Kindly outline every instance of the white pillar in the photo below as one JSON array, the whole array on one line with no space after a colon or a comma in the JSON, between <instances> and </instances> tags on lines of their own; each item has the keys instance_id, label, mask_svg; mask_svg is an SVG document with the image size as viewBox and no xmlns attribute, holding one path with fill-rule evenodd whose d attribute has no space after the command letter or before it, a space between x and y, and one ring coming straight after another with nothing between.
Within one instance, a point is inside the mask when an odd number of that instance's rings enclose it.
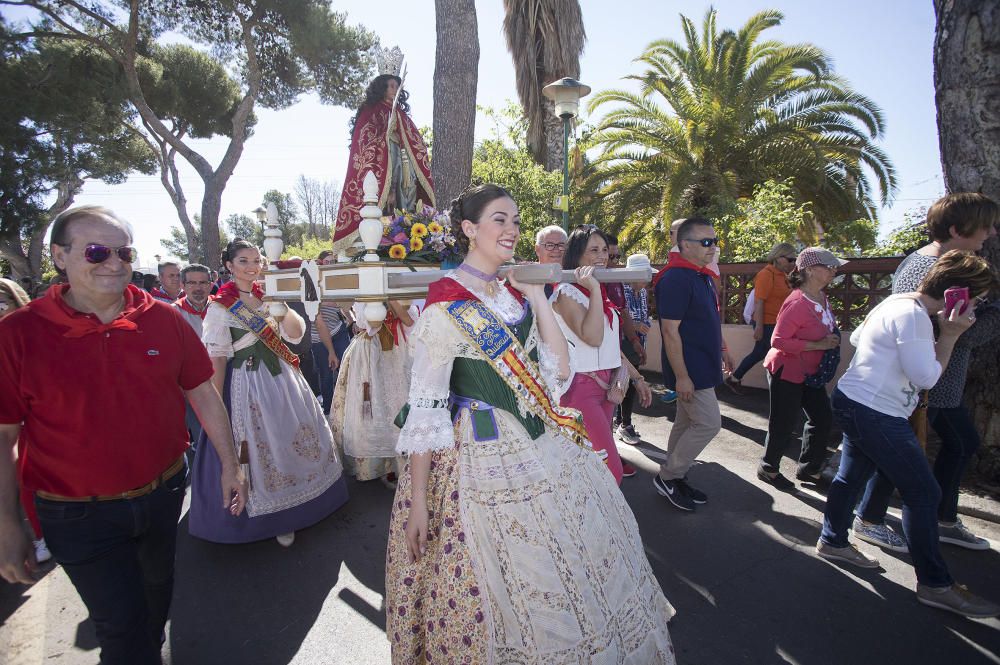
<instances>
[{"instance_id":1,"label":"white pillar","mask_svg":"<svg viewBox=\"0 0 1000 665\"><path fill-rule=\"evenodd\" d=\"M364 261L369 262L378 262L379 258L376 251L382 238L383 230L381 219L382 212L378 205L378 182L373 172L369 171L364 177L363 186L364 199L365 205L359 211L362 219L359 225L359 233L366 250Z\"/></svg>"},{"instance_id":2,"label":"white pillar","mask_svg":"<svg viewBox=\"0 0 1000 665\"><path fill-rule=\"evenodd\" d=\"M268 260L269 264L279 260L283 251L283 241L281 231L279 227L277 208L274 203L267 203L267 215L266 228L264 232L264 253ZM283 317L287 310L287 306L281 302L269 302L268 307L271 316Z\"/></svg>"}]
</instances>

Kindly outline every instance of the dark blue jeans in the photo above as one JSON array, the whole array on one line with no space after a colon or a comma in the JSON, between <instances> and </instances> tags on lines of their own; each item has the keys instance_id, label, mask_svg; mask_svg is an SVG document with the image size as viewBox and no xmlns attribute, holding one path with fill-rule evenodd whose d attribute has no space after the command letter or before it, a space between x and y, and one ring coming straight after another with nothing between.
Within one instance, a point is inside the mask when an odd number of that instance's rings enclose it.
<instances>
[{"instance_id":1,"label":"dark blue jeans","mask_svg":"<svg viewBox=\"0 0 1000 665\"><path fill-rule=\"evenodd\" d=\"M771 347L771 340L775 325L771 325L764 325L764 332L761 340L755 342L755 345L748 355L742 360L737 368L733 373L733 377L740 381L755 365L764 359Z\"/></svg>"},{"instance_id":2,"label":"dark blue jeans","mask_svg":"<svg viewBox=\"0 0 1000 665\"><path fill-rule=\"evenodd\" d=\"M908 542L918 582L931 587L945 587L953 583L940 552L938 537L937 512L941 492L918 441L906 419L887 415L855 402L836 389L832 398L833 414L844 433L840 467L828 493L821 538L823 542L835 547L847 546L849 529L858 495L873 471L878 468L899 488L903 501L903 529Z\"/></svg>"},{"instance_id":3,"label":"dark blue jeans","mask_svg":"<svg viewBox=\"0 0 1000 665\"><path fill-rule=\"evenodd\" d=\"M328 416L331 409L334 390L339 371L332 371L329 366L329 354L322 342L312 343L312 353L315 367L318 375L324 413ZM334 350L338 360L342 360L344 352L349 345L351 337L346 325L342 325L340 329L334 334L332 339Z\"/></svg>"},{"instance_id":4,"label":"dark blue jeans","mask_svg":"<svg viewBox=\"0 0 1000 665\"><path fill-rule=\"evenodd\" d=\"M101 650L100 662L104 665L159 665L163 632L169 611L173 590L176 533L185 491L187 473L185 468L152 493L130 500L79 502L52 501L36 497L35 504L46 542L56 561L61 565L78 591L94 623Z\"/></svg>"},{"instance_id":5,"label":"dark blue jeans","mask_svg":"<svg viewBox=\"0 0 1000 665\"><path fill-rule=\"evenodd\" d=\"M936 458L933 472L943 495L938 510L938 521L951 523L957 520L958 496L961 479L968 462L980 445L980 438L970 414L964 406L953 408L929 408L927 420L941 439L941 447ZM864 495L858 508L858 514L866 521L872 523L883 523L895 485L882 473L876 471L869 480Z\"/></svg>"}]
</instances>

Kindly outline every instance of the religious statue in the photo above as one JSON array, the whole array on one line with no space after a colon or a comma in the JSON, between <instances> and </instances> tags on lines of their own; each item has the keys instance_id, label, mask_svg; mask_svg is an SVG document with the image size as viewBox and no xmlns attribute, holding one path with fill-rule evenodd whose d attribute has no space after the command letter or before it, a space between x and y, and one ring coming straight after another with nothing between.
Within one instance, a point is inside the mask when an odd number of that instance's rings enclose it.
<instances>
[{"instance_id":1,"label":"religious statue","mask_svg":"<svg viewBox=\"0 0 1000 665\"><path fill-rule=\"evenodd\" d=\"M403 79L400 75L404 56L398 47L390 49L377 49L375 53L379 74L367 87L364 101L352 121L352 136L347 173L345 177L333 241L335 250L354 242L361 217L359 211L364 204L362 186L364 176L371 170L378 180L379 192L378 206L386 215L394 215L396 210L415 210L419 201L434 207L434 197L429 154L421 135L409 115L408 92L403 89Z\"/></svg>"}]
</instances>

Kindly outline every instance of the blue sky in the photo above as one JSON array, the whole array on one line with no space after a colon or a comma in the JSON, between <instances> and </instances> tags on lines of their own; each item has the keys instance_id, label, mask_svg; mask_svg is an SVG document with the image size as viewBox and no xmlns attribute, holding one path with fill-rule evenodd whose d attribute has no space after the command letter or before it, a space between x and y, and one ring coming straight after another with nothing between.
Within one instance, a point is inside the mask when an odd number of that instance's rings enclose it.
<instances>
[{"instance_id":1,"label":"blue sky","mask_svg":"<svg viewBox=\"0 0 1000 665\"><path fill-rule=\"evenodd\" d=\"M874 99L886 113L887 129L884 147L897 169L900 187L895 204L881 212L883 230L898 226L905 211L928 204L943 193L935 115L932 63L934 16L931 0L843 0L835 3L810 0L715 0L720 28L738 28L753 12L776 7L786 16L782 25L765 33L768 38L816 44L832 57L836 71L858 91ZM350 109L325 106L312 97L304 97L296 106L278 112L258 109L259 123L224 194L221 219L232 213L250 213L269 188L291 193L297 175L341 182L346 169ZM581 0L588 39L581 61L581 80L598 90L622 86L621 77L640 70L632 61L649 42L663 37L680 39L680 12L700 23L709 3L660 0ZM432 88L435 46L435 17L431 0L333 0L334 9L347 13L349 22L360 23L376 32L384 45L398 44L407 55L411 113L419 126L432 125ZM89 182L76 202L108 205L135 224L141 265L151 265L153 254L163 253L159 242L177 222L176 214L157 177L137 175L118 187ZM503 0L477 0L480 48L478 105L497 107L516 98L513 67L502 33ZM183 169L183 179L192 214L198 210L201 194L200 179L188 168ZM198 149L215 165L225 150L225 141L199 141ZM476 137L488 136L491 128L480 116Z\"/></svg>"}]
</instances>

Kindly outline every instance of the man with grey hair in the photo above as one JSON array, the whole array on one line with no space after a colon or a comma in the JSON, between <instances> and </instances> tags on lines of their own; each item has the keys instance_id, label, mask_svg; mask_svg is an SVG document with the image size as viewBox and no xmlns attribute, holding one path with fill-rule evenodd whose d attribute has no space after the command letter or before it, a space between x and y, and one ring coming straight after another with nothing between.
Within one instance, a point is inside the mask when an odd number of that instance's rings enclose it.
<instances>
[{"instance_id":1,"label":"man with grey hair","mask_svg":"<svg viewBox=\"0 0 1000 665\"><path fill-rule=\"evenodd\" d=\"M535 250L539 263L551 263L562 264L563 256L566 247L567 239L567 232L559 226L555 225L550 225L539 230L536 234Z\"/></svg>"},{"instance_id":2,"label":"man with grey hair","mask_svg":"<svg viewBox=\"0 0 1000 665\"><path fill-rule=\"evenodd\" d=\"M567 233L562 227L555 225L549 225L539 230L536 234L535 252L539 263L553 263L561 265L567 242ZM545 296L550 297L553 292L554 286L548 283L544 288Z\"/></svg>"},{"instance_id":3,"label":"man with grey hair","mask_svg":"<svg viewBox=\"0 0 1000 665\"><path fill-rule=\"evenodd\" d=\"M105 207L83 206L65 211L53 221L50 250L53 262L68 282L50 288L46 295L0 320L0 576L12 583L32 583L36 561L19 512L19 485L32 492L46 542L88 608L101 648L101 663L128 665L158 665L173 589L177 524L185 495L187 432L184 422L184 398L190 401L213 442L222 463L219 501L233 516L242 513L248 493L238 467L230 422L221 398L212 383L213 366L202 343L175 310L129 283L136 258L131 227ZM25 457L15 465L13 450L20 437Z\"/></svg>"},{"instance_id":4,"label":"man with grey hair","mask_svg":"<svg viewBox=\"0 0 1000 665\"><path fill-rule=\"evenodd\" d=\"M181 273L180 266L177 262L171 261L165 261L158 264L158 274L160 286L155 288L150 292L154 299L170 304L185 295L181 285Z\"/></svg>"}]
</instances>

